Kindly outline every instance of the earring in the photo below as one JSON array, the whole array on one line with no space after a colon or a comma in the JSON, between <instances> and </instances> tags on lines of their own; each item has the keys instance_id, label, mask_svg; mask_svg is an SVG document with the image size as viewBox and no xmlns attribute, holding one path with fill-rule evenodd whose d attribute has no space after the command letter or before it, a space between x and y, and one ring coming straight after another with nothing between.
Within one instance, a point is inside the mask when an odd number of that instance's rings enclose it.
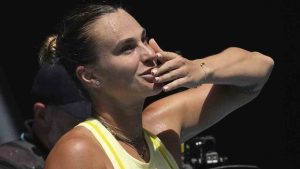
<instances>
[{"instance_id":1,"label":"earring","mask_svg":"<svg viewBox=\"0 0 300 169\"><path fill-rule=\"evenodd\" d=\"M96 86L100 86L101 85L100 81L96 80L95 84L96 82Z\"/></svg>"}]
</instances>

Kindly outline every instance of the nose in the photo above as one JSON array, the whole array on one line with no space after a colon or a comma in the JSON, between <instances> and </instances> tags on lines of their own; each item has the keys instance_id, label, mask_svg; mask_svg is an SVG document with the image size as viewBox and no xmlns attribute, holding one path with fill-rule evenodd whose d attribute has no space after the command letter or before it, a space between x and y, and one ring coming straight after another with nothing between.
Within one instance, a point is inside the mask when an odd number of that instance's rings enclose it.
<instances>
[{"instance_id":1,"label":"nose","mask_svg":"<svg viewBox=\"0 0 300 169\"><path fill-rule=\"evenodd\" d=\"M153 67L151 66L157 66L157 56L155 52L148 44L144 44L143 46L142 44L142 49L141 60L145 65Z\"/></svg>"}]
</instances>

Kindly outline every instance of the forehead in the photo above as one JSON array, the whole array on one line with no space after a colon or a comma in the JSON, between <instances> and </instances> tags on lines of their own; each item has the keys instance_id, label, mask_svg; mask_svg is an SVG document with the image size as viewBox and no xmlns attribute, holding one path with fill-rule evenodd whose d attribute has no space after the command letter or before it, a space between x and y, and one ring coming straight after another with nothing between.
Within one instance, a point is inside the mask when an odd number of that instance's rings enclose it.
<instances>
[{"instance_id":1,"label":"forehead","mask_svg":"<svg viewBox=\"0 0 300 169\"><path fill-rule=\"evenodd\" d=\"M125 11L121 9L120 8L117 12L106 14L100 18L94 23L90 29L91 32L93 37L98 41L99 41L103 44L112 45L116 43L117 41L122 39L134 37L140 35L143 29L139 23L129 14Z\"/></svg>"}]
</instances>

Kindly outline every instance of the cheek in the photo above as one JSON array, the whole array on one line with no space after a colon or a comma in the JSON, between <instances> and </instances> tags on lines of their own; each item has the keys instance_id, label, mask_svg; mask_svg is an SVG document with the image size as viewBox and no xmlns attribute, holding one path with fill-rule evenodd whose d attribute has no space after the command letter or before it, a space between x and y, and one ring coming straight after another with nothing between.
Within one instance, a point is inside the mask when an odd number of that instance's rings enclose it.
<instances>
[{"instance_id":1,"label":"cheek","mask_svg":"<svg viewBox=\"0 0 300 169\"><path fill-rule=\"evenodd\" d=\"M137 56L133 54L134 55L120 56L115 56L114 58L110 59L111 60L102 66L105 67L105 76L107 80L112 81L118 81L118 83L123 83L121 84L128 83L129 83L134 80L135 75L137 72L139 64L139 60Z\"/></svg>"},{"instance_id":2,"label":"cheek","mask_svg":"<svg viewBox=\"0 0 300 169\"><path fill-rule=\"evenodd\" d=\"M48 134L48 142L50 146L51 147L55 145L55 144L63 134L63 132L60 125L55 122L53 124L52 122L51 129Z\"/></svg>"}]
</instances>

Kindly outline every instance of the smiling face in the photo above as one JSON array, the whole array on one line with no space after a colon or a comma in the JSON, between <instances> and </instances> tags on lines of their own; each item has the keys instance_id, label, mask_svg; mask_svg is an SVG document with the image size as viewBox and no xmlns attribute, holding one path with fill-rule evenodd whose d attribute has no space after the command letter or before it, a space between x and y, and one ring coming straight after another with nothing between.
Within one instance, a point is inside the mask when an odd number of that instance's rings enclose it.
<instances>
[{"instance_id":1,"label":"smiling face","mask_svg":"<svg viewBox=\"0 0 300 169\"><path fill-rule=\"evenodd\" d=\"M146 35L146 31L133 17L120 8L117 12L107 14L98 19L86 28L89 37L96 43L95 45L96 53L98 58L97 62L93 64L93 76L101 82L101 92L117 98L130 97L140 97L144 98L159 93L161 90L161 85L155 84L153 83L154 79L150 72L152 68L156 67L156 54L148 44L148 40Z\"/></svg>"}]
</instances>

